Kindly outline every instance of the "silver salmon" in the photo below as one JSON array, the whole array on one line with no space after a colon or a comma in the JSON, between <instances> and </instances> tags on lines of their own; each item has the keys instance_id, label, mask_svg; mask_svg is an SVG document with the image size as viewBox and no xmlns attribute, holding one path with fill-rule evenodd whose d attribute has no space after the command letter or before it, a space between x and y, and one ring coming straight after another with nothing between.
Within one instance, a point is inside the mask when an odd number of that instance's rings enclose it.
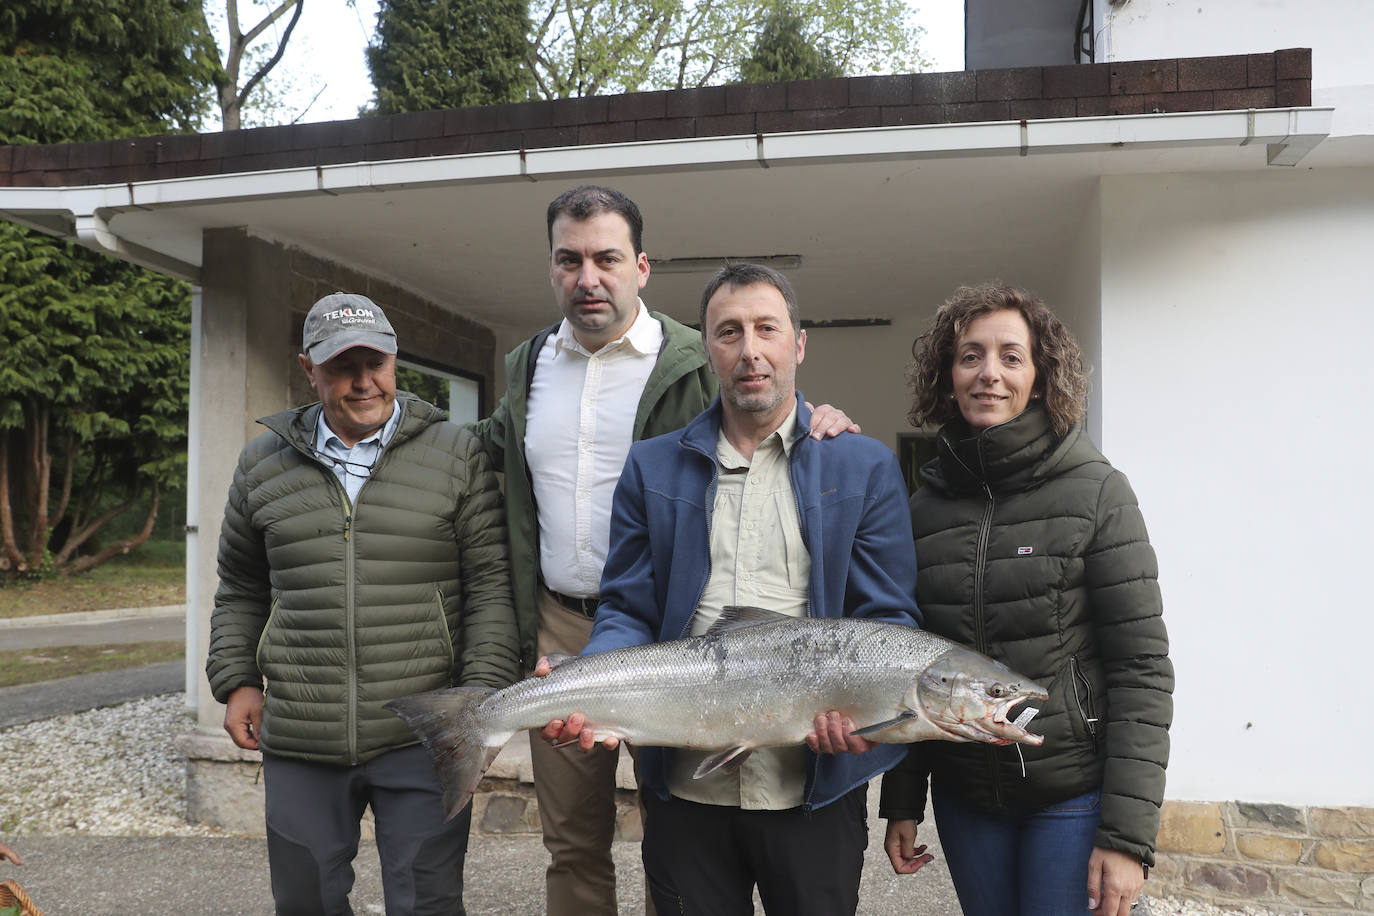
<instances>
[{"instance_id":1,"label":"silver salmon","mask_svg":"<svg viewBox=\"0 0 1374 916\"><path fill-rule=\"evenodd\" d=\"M856 723L856 732L879 744L937 740L1040 744L1043 739L1024 728L1033 714L1029 707L1015 720L1012 709L1028 699L1046 699L1046 691L990 658L935 634L903 625L859 619L794 618L757 608L730 606L704 635L558 660L548 676L528 678L501 690L465 686L411 696L386 703L415 730L437 769L449 818L465 806L497 752L514 734L581 711L599 741L611 736L636 744L716 751L701 764L694 776L738 767L755 748L802 744L819 713L835 710Z\"/></svg>"}]
</instances>

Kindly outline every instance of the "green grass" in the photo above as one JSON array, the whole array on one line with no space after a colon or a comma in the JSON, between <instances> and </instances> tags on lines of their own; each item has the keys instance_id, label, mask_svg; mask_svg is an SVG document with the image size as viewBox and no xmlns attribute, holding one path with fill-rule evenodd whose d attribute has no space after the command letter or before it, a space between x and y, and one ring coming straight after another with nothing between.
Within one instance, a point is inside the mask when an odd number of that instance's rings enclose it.
<instances>
[{"instance_id":1,"label":"green grass","mask_svg":"<svg viewBox=\"0 0 1374 916\"><path fill-rule=\"evenodd\" d=\"M171 605L185 602L184 548L180 543L150 542L129 555L117 558L85 573L41 581L20 581L0 584L0 618L13 618L82 611Z\"/></svg>"},{"instance_id":2,"label":"green grass","mask_svg":"<svg viewBox=\"0 0 1374 916\"><path fill-rule=\"evenodd\" d=\"M110 645L56 647L37 649L0 650L0 688L9 687L72 676L134 667L184 658L184 643L180 641L161 641L145 643Z\"/></svg>"}]
</instances>

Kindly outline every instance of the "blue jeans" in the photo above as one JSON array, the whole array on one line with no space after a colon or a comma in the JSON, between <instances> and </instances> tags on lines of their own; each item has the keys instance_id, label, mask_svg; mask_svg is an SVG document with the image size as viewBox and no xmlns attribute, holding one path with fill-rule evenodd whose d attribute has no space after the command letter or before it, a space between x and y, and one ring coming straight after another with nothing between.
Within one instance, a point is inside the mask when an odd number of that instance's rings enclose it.
<instances>
[{"instance_id":1,"label":"blue jeans","mask_svg":"<svg viewBox=\"0 0 1374 916\"><path fill-rule=\"evenodd\" d=\"M951 793L942 792L938 783L932 786L932 800L940 843L965 916L1062 916L1087 913L1087 870L1096 827L1100 820L1100 791L1095 791L1028 813L989 812L972 807Z\"/></svg>"}]
</instances>

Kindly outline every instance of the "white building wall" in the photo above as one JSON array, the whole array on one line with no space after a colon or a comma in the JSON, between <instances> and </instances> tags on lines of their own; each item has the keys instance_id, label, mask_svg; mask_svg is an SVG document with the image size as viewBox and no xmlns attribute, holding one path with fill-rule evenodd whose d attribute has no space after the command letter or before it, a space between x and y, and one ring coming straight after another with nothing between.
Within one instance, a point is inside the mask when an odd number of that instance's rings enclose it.
<instances>
[{"instance_id":1,"label":"white building wall","mask_svg":"<svg viewBox=\"0 0 1374 916\"><path fill-rule=\"evenodd\" d=\"M1101 333L1101 202L1100 187L1096 185L1075 225L1076 232L1067 239L1062 262L1055 266L1056 282L1039 292L1049 306L1077 338L1091 374L1085 427L1094 442L1101 442L1102 426L1099 392L1104 374L1109 368L1103 363Z\"/></svg>"},{"instance_id":2,"label":"white building wall","mask_svg":"<svg viewBox=\"0 0 1374 916\"><path fill-rule=\"evenodd\" d=\"M1374 3L1365 0L1197 0L1132 0L1109 6L1100 20L1099 61L1115 61L1253 53L1300 47L1312 48L1312 103L1318 107L1336 106L1332 136L1374 133L1374 69L1369 66L1369 38L1374 28Z\"/></svg>"},{"instance_id":3,"label":"white building wall","mask_svg":"<svg viewBox=\"0 0 1374 916\"><path fill-rule=\"evenodd\" d=\"M1368 581L1374 496L1368 465L1374 446L1370 404L1374 372L1368 339L1374 296L1374 170L1273 170L1258 173L1104 178L1102 194L1102 361L1108 369L1100 380L1104 452L1131 477L1156 546L1178 680L1168 798L1374 806L1374 731L1367 727L1370 659L1374 625Z\"/></svg>"}]
</instances>

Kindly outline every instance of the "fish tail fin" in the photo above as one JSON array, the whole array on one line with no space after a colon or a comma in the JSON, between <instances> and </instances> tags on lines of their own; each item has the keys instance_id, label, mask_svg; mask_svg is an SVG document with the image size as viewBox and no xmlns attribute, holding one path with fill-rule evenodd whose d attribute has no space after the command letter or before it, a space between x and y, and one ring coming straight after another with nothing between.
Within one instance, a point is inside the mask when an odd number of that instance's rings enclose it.
<instances>
[{"instance_id":1,"label":"fish tail fin","mask_svg":"<svg viewBox=\"0 0 1374 916\"><path fill-rule=\"evenodd\" d=\"M458 814L471 798L483 776L500 749L500 745L486 746L486 730L479 709L480 704L495 691L484 687L458 687L413 695L388 702L384 705L403 719L419 738L434 765L442 790L442 801L446 821Z\"/></svg>"}]
</instances>

